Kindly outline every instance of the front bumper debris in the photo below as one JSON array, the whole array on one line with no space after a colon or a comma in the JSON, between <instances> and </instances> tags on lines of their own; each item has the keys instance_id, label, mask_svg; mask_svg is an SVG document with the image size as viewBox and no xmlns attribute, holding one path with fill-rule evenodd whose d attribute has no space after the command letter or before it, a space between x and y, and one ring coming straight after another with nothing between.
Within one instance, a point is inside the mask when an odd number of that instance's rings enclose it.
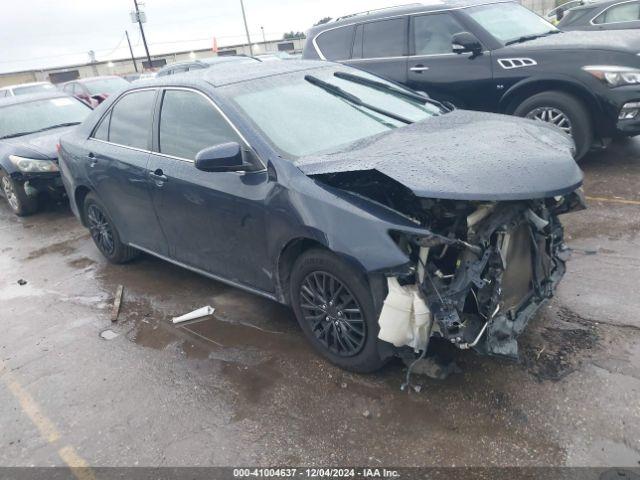
<instances>
[{"instance_id":1,"label":"front bumper debris","mask_svg":"<svg viewBox=\"0 0 640 480\"><path fill-rule=\"evenodd\" d=\"M585 207L580 191L570 195L554 199L523 202L505 202L473 206L476 210L464 217L451 214L447 229L419 238L409 239L406 245L417 265L415 273L411 276L398 279L407 289L416 288L430 311L432 323L428 325L431 335L446 339L461 349L473 348L480 353L518 358L517 338L537 311L553 297L558 284L564 275L569 252L564 242L564 234L558 215ZM427 347L428 341L421 347L412 342L405 342L417 351ZM386 303L394 301L391 291ZM416 331L414 322L410 326Z\"/></svg>"}]
</instances>

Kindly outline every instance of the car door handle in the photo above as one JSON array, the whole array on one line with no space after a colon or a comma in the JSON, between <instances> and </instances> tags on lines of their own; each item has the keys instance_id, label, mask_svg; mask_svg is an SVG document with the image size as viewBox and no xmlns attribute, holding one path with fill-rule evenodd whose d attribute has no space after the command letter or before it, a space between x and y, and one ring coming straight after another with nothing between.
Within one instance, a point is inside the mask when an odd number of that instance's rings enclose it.
<instances>
[{"instance_id":1,"label":"car door handle","mask_svg":"<svg viewBox=\"0 0 640 480\"><path fill-rule=\"evenodd\" d=\"M430 70L428 69L430 68L421 64L419 64L409 69L413 72L420 73L421 73L424 71Z\"/></svg>"},{"instance_id":2,"label":"car door handle","mask_svg":"<svg viewBox=\"0 0 640 480\"><path fill-rule=\"evenodd\" d=\"M93 152L89 152L91 153L88 153L87 157L89 160L89 165L91 168L95 167L98 162L98 160Z\"/></svg>"},{"instance_id":3,"label":"car door handle","mask_svg":"<svg viewBox=\"0 0 640 480\"><path fill-rule=\"evenodd\" d=\"M168 181L168 177L165 175L161 169L157 169L157 170L148 173L149 177L155 182L157 186L161 186Z\"/></svg>"}]
</instances>

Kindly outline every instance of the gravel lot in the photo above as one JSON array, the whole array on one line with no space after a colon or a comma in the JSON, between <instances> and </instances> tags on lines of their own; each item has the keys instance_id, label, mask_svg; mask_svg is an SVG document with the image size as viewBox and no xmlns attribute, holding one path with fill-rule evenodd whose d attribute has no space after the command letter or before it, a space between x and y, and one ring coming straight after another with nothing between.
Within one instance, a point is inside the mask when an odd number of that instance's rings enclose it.
<instances>
[{"instance_id":1,"label":"gravel lot","mask_svg":"<svg viewBox=\"0 0 640 480\"><path fill-rule=\"evenodd\" d=\"M397 466L458 465L479 466L639 466L640 458L640 140L619 142L606 152L592 155L583 162L590 210L565 217L570 246L575 250L569 271L554 301L532 322L521 342L523 361L517 364L460 351L455 358L462 371L443 382L416 376L422 392L400 392L405 367L397 361L375 375L359 376L335 368L313 354L290 312L283 307L146 256L125 267L108 265L66 206L56 206L27 219L14 218L3 201L0 205L0 430L0 466L45 466L84 461L93 466L345 465ZM217 308L215 318L178 328L170 324L170 318L210 303ZM112 299L119 284L126 288L119 323L110 325ZM108 328L118 336L108 341L99 335Z\"/></svg>"}]
</instances>

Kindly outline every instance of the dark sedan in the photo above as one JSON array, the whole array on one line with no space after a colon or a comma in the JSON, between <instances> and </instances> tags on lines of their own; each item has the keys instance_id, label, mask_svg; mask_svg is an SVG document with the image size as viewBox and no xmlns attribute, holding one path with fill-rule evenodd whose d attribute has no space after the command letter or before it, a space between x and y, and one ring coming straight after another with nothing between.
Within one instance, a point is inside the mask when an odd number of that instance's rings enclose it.
<instances>
[{"instance_id":1,"label":"dark sedan","mask_svg":"<svg viewBox=\"0 0 640 480\"><path fill-rule=\"evenodd\" d=\"M530 319L552 295L565 270L566 251L559 215L582 207L582 174L571 156L571 140L547 124L486 113L453 111L413 91L353 68L322 62L291 61L256 64L252 69L232 64L135 86L104 103L83 125L61 140L61 170L72 207L105 257L116 264L132 260L140 250L186 268L291 306L313 346L334 364L356 371L374 371L395 353L426 351L431 336L443 337L460 348L513 357L518 353L516 338Z\"/></svg>"},{"instance_id":2,"label":"dark sedan","mask_svg":"<svg viewBox=\"0 0 640 480\"><path fill-rule=\"evenodd\" d=\"M38 206L38 195L43 192L58 194L64 193L58 168L56 148L60 135L82 122L92 110L82 102L59 92L17 96L10 99L0 99L0 194L4 197L15 214L22 216L35 212Z\"/></svg>"},{"instance_id":3,"label":"dark sedan","mask_svg":"<svg viewBox=\"0 0 640 480\"><path fill-rule=\"evenodd\" d=\"M617 30L640 29L640 0L606 0L604 1L588 1L581 5L570 9L563 14L561 19L557 26L562 30L566 31L575 30Z\"/></svg>"}]
</instances>

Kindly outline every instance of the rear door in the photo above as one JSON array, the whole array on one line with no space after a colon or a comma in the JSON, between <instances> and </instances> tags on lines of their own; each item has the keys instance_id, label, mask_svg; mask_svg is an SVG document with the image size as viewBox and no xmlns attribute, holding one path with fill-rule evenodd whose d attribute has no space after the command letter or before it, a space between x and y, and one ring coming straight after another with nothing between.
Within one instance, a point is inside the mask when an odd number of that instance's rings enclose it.
<instances>
[{"instance_id":1,"label":"rear door","mask_svg":"<svg viewBox=\"0 0 640 480\"><path fill-rule=\"evenodd\" d=\"M151 202L150 189L150 180L148 169L153 112L157 92L154 88L129 92L120 98L103 118L86 144L87 149L85 158L87 175L93 189L104 204L122 237L123 241L162 255L167 255L167 245Z\"/></svg>"},{"instance_id":2,"label":"rear door","mask_svg":"<svg viewBox=\"0 0 640 480\"><path fill-rule=\"evenodd\" d=\"M202 149L223 143L236 142L248 147L242 138L211 100L203 93L192 89L169 88L164 91L159 116L156 120L156 136L150 169L156 180L153 185L153 205L169 243L170 257L184 264L237 283L273 292L273 282L270 274L272 267L268 261L265 230L266 211L264 205L271 189L266 171L248 172L204 172L195 168L194 161L197 154Z\"/></svg>"},{"instance_id":3,"label":"rear door","mask_svg":"<svg viewBox=\"0 0 640 480\"><path fill-rule=\"evenodd\" d=\"M344 62L345 63L399 83L407 83L407 62L408 44L407 40L408 22L408 16L369 22L357 25L354 34L354 40L351 60Z\"/></svg>"},{"instance_id":4,"label":"rear door","mask_svg":"<svg viewBox=\"0 0 640 480\"><path fill-rule=\"evenodd\" d=\"M410 56L408 62L407 85L415 90L424 91L437 100L449 101L460 108L487 110L495 103L490 52L486 50L481 54L474 56L470 53L460 54L452 53L452 37L457 33L469 30L453 12L446 11L412 16L410 24Z\"/></svg>"},{"instance_id":5,"label":"rear door","mask_svg":"<svg viewBox=\"0 0 640 480\"><path fill-rule=\"evenodd\" d=\"M609 6L601 13L590 22L594 29L605 30L634 29L640 28L640 2L635 0L625 1Z\"/></svg>"}]
</instances>

